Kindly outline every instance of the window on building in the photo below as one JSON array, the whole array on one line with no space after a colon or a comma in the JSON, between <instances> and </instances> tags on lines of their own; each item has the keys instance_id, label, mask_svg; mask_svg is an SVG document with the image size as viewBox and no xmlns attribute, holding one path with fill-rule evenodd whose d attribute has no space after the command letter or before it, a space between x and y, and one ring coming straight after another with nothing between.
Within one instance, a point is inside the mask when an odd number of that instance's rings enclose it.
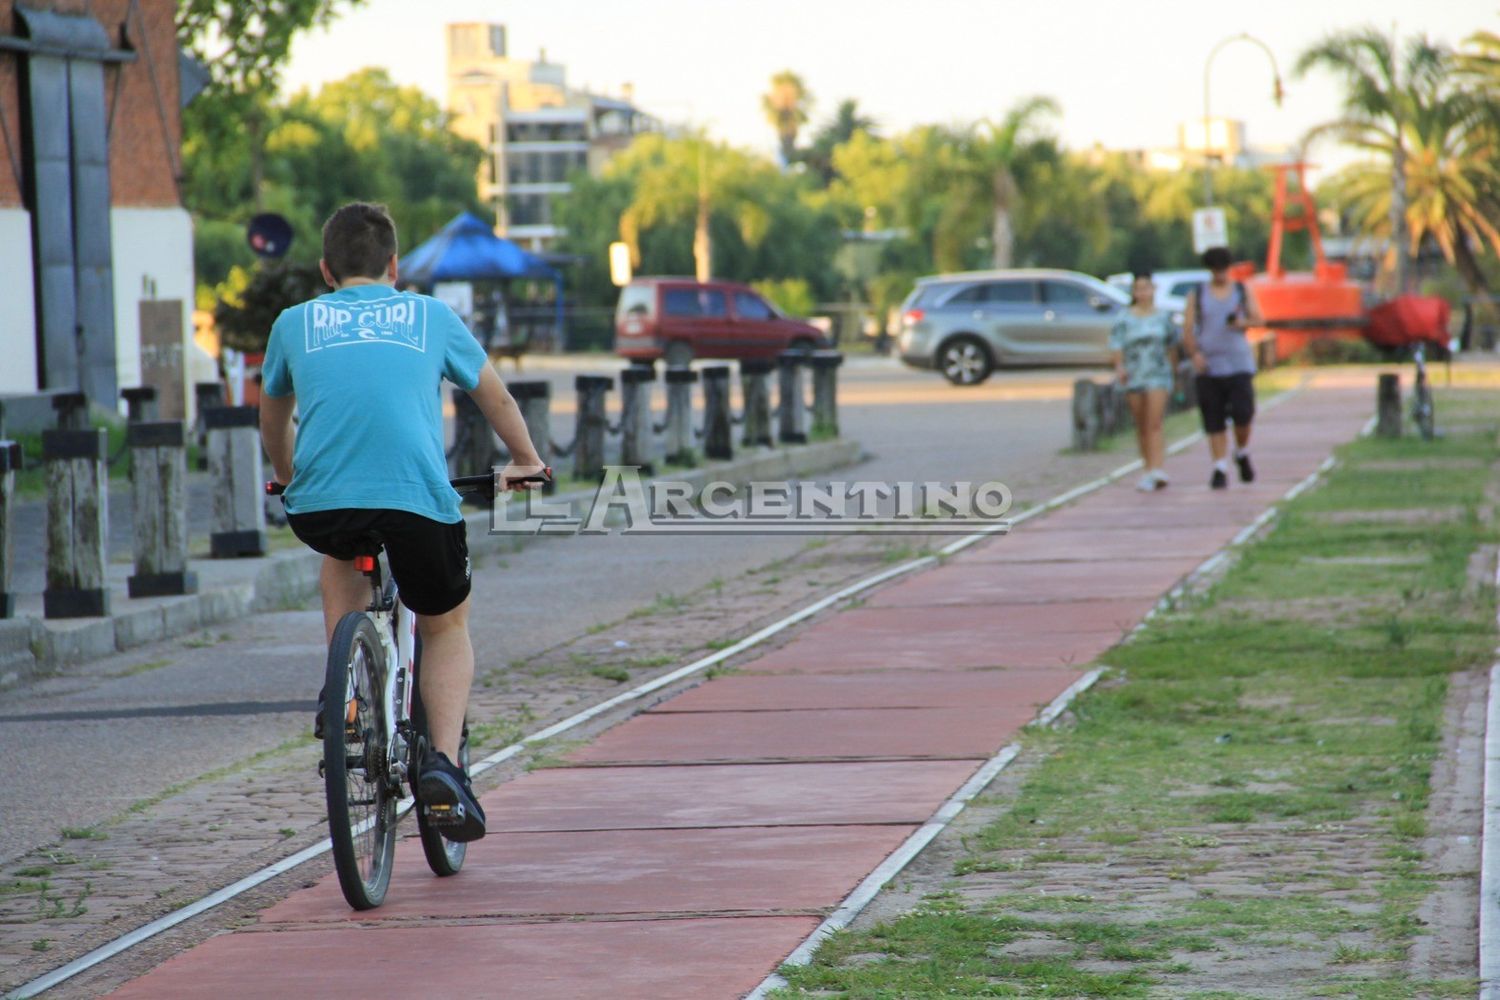
<instances>
[{"instance_id":1,"label":"window on building","mask_svg":"<svg viewBox=\"0 0 1500 1000\"><path fill-rule=\"evenodd\" d=\"M550 224L550 201L547 196L536 194L510 195L507 200L509 224L513 226L533 226Z\"/></svg>"}]
</instances>

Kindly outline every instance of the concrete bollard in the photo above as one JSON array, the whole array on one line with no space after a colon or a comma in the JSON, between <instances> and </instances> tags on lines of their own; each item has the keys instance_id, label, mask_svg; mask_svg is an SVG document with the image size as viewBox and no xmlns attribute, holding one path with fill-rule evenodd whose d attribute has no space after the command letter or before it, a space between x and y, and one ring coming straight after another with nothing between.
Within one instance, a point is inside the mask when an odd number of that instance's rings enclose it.
<instances>
[{"instance_id":1,"label":"concrete bollard","mask_svg":"<svg viewBox=\"0 0 1500 1000\"><path fill-rule=\"evenodd\" d=\"M664 429L666 433L666 462L690 467L696 464L692 415L692 387L698 380L698 373L691 369L667 369L664 374L667 400L667 411Z\"/></svg>"},{"instance_id":2,"label":"concrete bollard","mask_svg":"<svg viewBox=\"0 0 1500 1000\"><path fill-rule=\"evenodd\" d=\"M1073 388L1072 411L1073 434L1072 439L1072 450L1083 452L1096 450L1101 434L1101 424L1100 385L1091 379L1076 379Z\"/></svg>"},{"instance_id":3,"label":"concrete bollard","mask_svg":"<svg viewBox=\"0 0 1500 1000\"><path fill-rule=\"evenodd\" d=\"M773 446L770 399L770 376L774 366L770 360L747 359L740 362L740 377L744 409L742 443L744 447Z\"/></svg>"},{"instance_id":4,"label":"concrete bollard","mask_svg":"<svg viewBox=\"0 0 1500 1000\"><path fill-rule=\"evenodd\" d=\"M575 376L575 387L577 398L576 434L574 448L574 476L589 481L602 478L605 464L605 439L608 428L606 409L606 395L612 387L612 380L604 376Z\"/></svg>"},{"instance_id":5,"label":"concrete bollard","mask_svg":"<svg viewBox=\"0 0 1500 1000\"><path fill-rule=\"evenodd\" d=\"M107 478L107 436L103 429L86 430L62 429L43 431L43 457L46 472L47 560L44 611L45 618L101 617L109 615L109 595L105 587L108 485Z\"/></svg>"},{"instance_id":6,"label":"concrete bollard","mask_svg":"<svg viewBox=\"0 0 1500 1000\"><path fill-rule=\"evenodd\" d=\"M652 388L656 375L654 366L633 365L620 373L622 415L620 423L621 433L621 465L638 467L650 474L650 456L652 437Z\"/></svg>"},{"instance_id":7,"label":"concrete bollard","mask_svg":"<svg viewBox=\"0 0 1500 1000\"><path fill-rule=\"evenodd\" d=\"M258 431L258 408L251 406L213 408L205 414L209 468L213 483L214 508L213 527L210 537L210 554L215 559L260 556L267 552L266 524L264 508L264 475L261 444Z\"/></svg>"},{"instance_id":8,"label":"concrete bollard","mask_svg":"<svg viewBox=\"0 0 1500 1000\"><path fill-rule=\"evenodd\" d=\"M22 449L17 441L0 440L0 619L15 617L15 595L11 588L14 566L14 510L15 474L22 466Z\"/></svg>"},{"instance_id":9,"label":"concrete bollard","mask_svg":"<svg viewBox=\"0 0 1500 1000\"><path fill-rule=\"evenodd\" d=\"M704 404L704 453L707 458L728 460L733 458L732 429L732 418L730 402L730 368L725 365L713 365L702 368Z\"/></svg>"},{"instance_id":10,"label":"concrete bollard","mask_svg":"<svg viewBox=\"0 0 1500 1000\"><path fill-rule=\"evenodd\" d=\"M152 385L121 389L121 395L127 403L127 420L130 424L155 421L158 417L157 394L156 390Z\"/></svg>"},{"instance_id":11,"label":"concrete bollard","mask_svg":"<svg viewBox=\"0 0 1500 1000\"><path fill-rule=\"evenodd\" d=\"M507 387L517 403L536 449L544 464L550 464L552 448L550 415L551 387L550 382L536 380L508 382Z\"/></svg>"},{"instance_id":12,"label":"concrete bollard","mask_svg":"<svg viewBox=\"0 0 1500 1000\"><path fill-rule=\"evenodd\" d=\"M806 408L802 385L801 370L808 356L804 351L784 351L778 358L778 439L781 444L800 444L806 442Z\"/></svg>"},{"instance_id":13,"label":"concrete bollard","mask_svg":"<svg viewBox=\"0 0 1500 1000\"><path fill-rule=\"evenodd\" d=\"M844 359L839 351L815 351L810 356L809 362L812 375L812 408L811 435L816 439L835 438L839 437L839 426L837 404L837 384L838 370Z\"/></svg>"},{"instance_id":14,"label":"concrete bollard","mask_svg":"<svg viewBox=\"0 0 1500 1000\"><path fill-rule=\"evenodd\" d=\"M470 394L465 390L454 388L451 396L454 409L454 444L448 458L449 473L452 478L481 474L495 465L499 454L489 423Z\"/></svg>"},{"instance_id":15,"label":"concrete bollard","mask_svg":"<svg viewBox=\"0 0 1500 1000\"><path fill-rule=\"evenodd\" d=\"M196 439L199 450L197 467L200 471L208 468L207 441L205 418L209 411L221 408L226 404L225 389L221 382L214 381L194 383L194 391L196 422Z\"/></svg>"},{"instance_id":16,"label":"concrete bollard","mask_svg":"<svg viewBox=\"0 0 1500 1000\"><path fill-rule=\"evenodd\" d=\"M1399 373L1383 373L1378 376L1377 389L1377 420L1375 432L1378 437L1395 439L1401 437L1403 425L1400 380Z\"/></svg>"},{"instance_id":17,"label":"concrete bollard","mask_svg":"<svg viewBox=\"0 0 1500 1000\"><path fill-rule=\"evenodd\" d=\"M1115 380L1109 380L1099 384L1097 390L1099 417L1098 424L1100 437L1111 436L1121 430L1121 411L1123 407L1123 395L1120 384Z\"/></svg>"},{"instance_id":18,"label":"concrete bollard","mask_svg":"<svg viewBox=\"0 0 1500 1000\"><path fill-rule=\"evenodd\" d=\"M56 417L56 428L60 430L89 430L88 403L86 396L80 392L64 392L55 394L51 401Z\"/></svg>"},{"instance_id":19,"label":"concrete bollard","mask_svg":"<svg viewBox=\"0 0 1500 1000\"><path fill-rule=\"evenodd\" d=\"M197 593L197 575L187 570L188 538L186 483L186 430L182 421L133 422L127 429L127 445L131 451L130 481L133 506L134 549L134 574L126 581L130 598Z\"/></svg>"}]
</instances>

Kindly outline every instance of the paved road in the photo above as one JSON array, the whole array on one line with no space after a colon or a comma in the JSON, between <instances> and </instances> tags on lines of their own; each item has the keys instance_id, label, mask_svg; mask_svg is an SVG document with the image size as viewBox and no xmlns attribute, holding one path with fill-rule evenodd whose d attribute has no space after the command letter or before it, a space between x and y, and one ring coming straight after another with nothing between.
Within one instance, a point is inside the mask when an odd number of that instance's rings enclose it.
<instances>
[{"instance_id":1,"label":"paved road","mask_svg":"<svg viewBox=\"0 0 1500 1000\"><path fill-rule=\"evenodd\" d=\"M63 826L88 826L170 786L300 735L308 724L305 709L320 683L321 617L310 609L266 615L212 629L201 645L174 640L0 695L0 832L0 861L52 840ZM1071 370L1003 373L981 388L954 389L931 374L911 372L883 360L855 359L843 372L842 412L845 434L861 441L872 457L838 479L944 481L997 479L1014 484L1020 500L1036 470L1067 444ZM672 538L614 535L541 541L505 559L505 569L476 573L475 606L496 611L475 616L474 633L480 656L501 664L542 650L651 602L657 594L683 594L789 554L804 544L796 538ZM549 370L538 375L569 386L573 374ZM259 706L256 714L243 713L244 703L283 703ZM212 715L194 706L216 705Z\"/></svg>"}]
</instances>

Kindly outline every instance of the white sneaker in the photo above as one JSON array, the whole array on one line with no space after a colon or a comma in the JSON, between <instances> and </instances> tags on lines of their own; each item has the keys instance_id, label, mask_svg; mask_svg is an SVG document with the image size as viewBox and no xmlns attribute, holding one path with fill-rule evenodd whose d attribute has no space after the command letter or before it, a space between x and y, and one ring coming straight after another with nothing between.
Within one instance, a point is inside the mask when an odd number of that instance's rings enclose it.
<instances>
[{"instance_id":1,"label":"white sneaker","mask_svg":"<svg viewBox=\"0 0 1500 1000\"><path fill-rule=\"evenodd\" d=\"M1139 479L1135 487L1138 492L1154 492L1157 488L1157 479L1152 473L1148 472Z\"/></svg>"},{"instance_id":2,"label":"white sneaker","mask_svg":"<svg viewBox=\"0 0 1500 1000\"><path fill-rule=\"evenodd\" d=\"M1159 490L1167 487L1170 481L1168 474L1162 469L1157 469L1152 472L1155 482L1155 489Z\"/></svg>"}]
</instances>

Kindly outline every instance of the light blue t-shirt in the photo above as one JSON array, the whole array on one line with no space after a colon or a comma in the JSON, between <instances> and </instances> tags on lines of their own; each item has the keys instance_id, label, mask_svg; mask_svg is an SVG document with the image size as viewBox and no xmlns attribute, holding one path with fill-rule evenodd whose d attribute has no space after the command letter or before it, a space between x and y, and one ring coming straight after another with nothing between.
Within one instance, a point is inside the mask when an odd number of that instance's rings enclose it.
<instances>
[{"instance_id":1,"label":"light blue t-shirt","mask_svg":"<svg viewBox=\"0 0 1500 1000\"><path fill-rule=\"evenodd\" d=\"M402 510L448 524L460 520L459 497L449 485L444 450L441 385L444 377L467 391L476 388L486 356L474 337L448 306L430 297L375 284L343 288L283 311L273 326L263 362L263 393L273 397L295 394L299 416L293 457L294 475L284 498L288 512L300 513L343 508Z\"/></svg>"}]
</instances>

